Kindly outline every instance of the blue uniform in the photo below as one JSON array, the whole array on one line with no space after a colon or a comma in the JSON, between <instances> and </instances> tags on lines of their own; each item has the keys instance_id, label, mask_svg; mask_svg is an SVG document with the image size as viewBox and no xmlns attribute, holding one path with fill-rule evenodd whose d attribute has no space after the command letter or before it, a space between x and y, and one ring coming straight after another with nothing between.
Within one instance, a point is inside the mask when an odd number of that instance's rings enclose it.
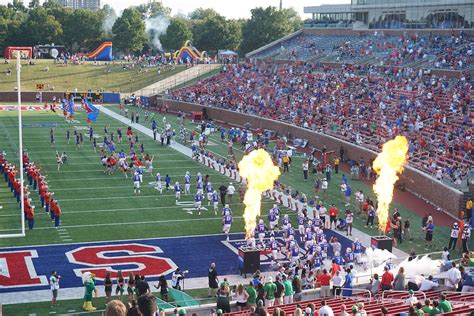
<instances>
[{"instance_id":1,"label":"blue uniform","mask_svg":"<svg viewBox=\"0 0 474 316\"><path fill-rule=\"evenodd\" d=\"M217 192L215 193L213 193L212 198L213 203L218 203L219 199Z\"/></svg>"},{"instance_id":2,"label":"blue uniform","mask_svg":"<svg viewBox=\"0 0 474 316\"><path fill-rule=\"evenodd\" d=\"M201 202L202 200L202 195L200 194L196 194L195 197L195 202Z\"/></svg>"},{"instance_id":3,"label":"blue uniform","mask_svg":"<svg viewBox=\"0 0 474 316\"><path fill-rule=\"evenodd\" d=\"M190 176L189 175L185 175L184 179L184 183L186 184L190 184Z\"/></svg>"},{"instance_id":4,"label":"blue uniform","mask_svg":"<svg viewBox=\"0 0 474 316\"><path fill-rule=\"evenodd\" d=\"M169 187L171 182L171 178L167 175L165 178L165 182L167 189Z\"/></svg>"},{"instance_id":5,"label":"blue uniform","mask_svg":"<svg viewBox=\"0 0 474 316\"><path fill-rule=\"evenodd\" d=\"M222 210L224 216L227 215L232 215L232 210L229 208L224 208L223 211ZM217 192L215 195L217 196Z\"/></svg>"},{"instance_id":6,"label":"blue uniform","mask_svg":"<svg viewBox=\"0 0 474 316\"><path fill-rule=\"evenodd\" d=\"M336 264L341 265L345 264L344 263L344 259L340 256L336 256L334 259Z\"/></svg>"},{"instance_id":7,"label":"blue uniform","mask_svg":"<svg viewBox=\"0 0 474 316\"><path fill-rule=\"evenodd\" d=\"M276 217L274 213L271 211L270 211L267 217L268 217L268 221L271 222L272 222L276 221Z\"/></svg>"},{"instance_id":8,"label":"blue uniform","mask_svg":"<svg viewBox=\"0 0 474 316\"><path fill-rule=\"evenodd\" d=\"M226 215L223 217L224 225L230 225L232 222L232 215Z\"/></svg>"},{"instance_id":9,"label":"blue uniform","mask_svg":"<svg viewBox=\"0 0 474 316\"><path fill-rule=\"evenodd\" d=\"M180 185L176 185L174 186L175 192L181 192L181 188Z\"/></svg>"},{"instance_id":10,"label":"blue uniform","mask_svg":"<svg viewBox=\"0 0 474 316\"><path fill-rule=\"evenodd\" d=\"M362 253L362 245L361 243L357 241L358 242L354 242L353 245L354 253Z\"/></svg>"}]
</instances>

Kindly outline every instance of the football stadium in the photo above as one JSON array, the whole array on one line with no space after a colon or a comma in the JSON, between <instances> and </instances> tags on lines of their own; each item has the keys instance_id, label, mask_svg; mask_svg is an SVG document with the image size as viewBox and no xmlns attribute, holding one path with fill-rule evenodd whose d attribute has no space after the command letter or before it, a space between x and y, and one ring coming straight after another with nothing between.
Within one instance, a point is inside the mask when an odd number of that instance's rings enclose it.
<instances>
[{"instance_id":1,"label":"football stadium","mask_svg":"<svg viewBox=\"0 0 474 316\"><path fill-rule=\"evenodd\" d=\"M411 1L361 0L325 4L316 0L226 3L198 0L183 4L164 0L132 1L123 6L114 1L14 1L0 1L0 315L143 315L286 315L290 316L379 315L474 315L474 245L472 241L474 184L474 97L474 1L456 0Z\"/></svg>"}]
</instances>

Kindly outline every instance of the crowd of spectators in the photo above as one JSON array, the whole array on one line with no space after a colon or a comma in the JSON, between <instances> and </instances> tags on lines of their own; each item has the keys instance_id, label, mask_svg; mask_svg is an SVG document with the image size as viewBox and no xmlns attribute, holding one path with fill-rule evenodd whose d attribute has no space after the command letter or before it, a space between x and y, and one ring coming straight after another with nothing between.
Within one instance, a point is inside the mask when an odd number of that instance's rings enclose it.
<instances>
[{"instance_id":1,"label":"crowd of spectators","mask_svg":"<svg viewBox=\"0 0 474 316\"><path fill-rule=\"evenodd\" d=\"M171 96L175 100L191 102L282 121L302 127L329 134L373 150L378 151L383 143L399 134L407 136L409 140L409 163L439 179L460 185L468 178L472 164L473 144L472 139L474 117L472 99L473 88L468 78L451 79L434 75L430 72L408 68L395 69L389 73L372 68L366 73L359 72L357 67L348 65L340 69L322 69L311 63L291 63L281 64L261 62L254 62L228 66L218 75L174 91Z\"/></svg>"},{"instance_id":2,"label":"crowd of spectators","mask_svg":"<svg viewBox=\"0 0 474 316\"><path fill-rule=\"evenodd\" d=\"M454 33L449 36L443 36L431 34L427 35L420 35L416 33L410 34L401 31L399 35L385 35L383 31L376 31L372 34L327 35L299 34L258 53L252 57L261 58L272 58L287 60L298 60L307 61L311 59L317 59L324 61L349 62L355 64L363 62L381 66L405 66L419 64L427 68L457 70L463 70L472 66L473 50L473 37L462 32Z\"/></svg>"}]
</instances>

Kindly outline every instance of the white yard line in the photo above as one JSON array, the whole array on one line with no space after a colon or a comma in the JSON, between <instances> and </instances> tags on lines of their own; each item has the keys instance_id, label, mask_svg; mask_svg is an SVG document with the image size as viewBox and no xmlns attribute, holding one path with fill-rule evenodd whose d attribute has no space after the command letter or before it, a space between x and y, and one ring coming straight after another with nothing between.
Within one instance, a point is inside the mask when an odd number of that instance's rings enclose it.
<instances>
[{"instance_id":1,"label":"white yard line","mask_svg":"<svg viewBox=\"0 0 474 316\"><path fill-rule=\"evenodd\" d=\"M114 226L118 226L122 227L125 225L132 225L161 224L187 222L212 221L222 221L222 219L219 215L219 217L203 218L182 219L170 220L145 221L135 222L126 222L106 223L86 224L80 225L76 225L60 226L66 228L80 228L91 227ZM36 230L55 229L55 227L47 227L41 226L33 228ZM15 231L18 229L0 229L1 232L8 231ZM244 218L241 216L235 216L234 219L239 219ZM208 212L213 214L213 211L202 211L204 212Z\"/></svg>"}]
</instances>

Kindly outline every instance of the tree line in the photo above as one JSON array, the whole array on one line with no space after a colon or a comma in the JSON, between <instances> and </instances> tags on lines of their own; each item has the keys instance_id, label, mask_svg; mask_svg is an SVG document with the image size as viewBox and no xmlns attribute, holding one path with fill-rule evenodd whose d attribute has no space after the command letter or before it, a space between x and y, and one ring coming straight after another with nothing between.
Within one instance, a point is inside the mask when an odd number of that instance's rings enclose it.
<instances>
[{"instance_id":1,"label":"tree line","mask_svg":"<svg viewBox=\"0 0 474 316\"><path fill-rule=\"evenodd\" d=\"M113 40L115 50L125 54L138 54L158 50L153 40L158 38L164 51L180 49L186 40L192 40L194 46L203 51L215 52L219 49L227 49L236 50L244 54L298 30L302 24L298 13L293 9L279 10L273 7L251 9L251 19L227 19L214 10L198 8L188 15L179 15L171 16L171 9L165 6L158 0L151 0L138 6L125 9L118 18L114 9L106 5L97 11L62 7L56 0L48 0L41 4L39 0L31 0L26 6L22 0L14 0L6 5L0 5L0 49L3 53L5 46L30 46L55 43L57 45L65 45L70 52L90 51L105 40ZM159 23L156 29L153 23Z\"/></svg>"}]
</instances>

